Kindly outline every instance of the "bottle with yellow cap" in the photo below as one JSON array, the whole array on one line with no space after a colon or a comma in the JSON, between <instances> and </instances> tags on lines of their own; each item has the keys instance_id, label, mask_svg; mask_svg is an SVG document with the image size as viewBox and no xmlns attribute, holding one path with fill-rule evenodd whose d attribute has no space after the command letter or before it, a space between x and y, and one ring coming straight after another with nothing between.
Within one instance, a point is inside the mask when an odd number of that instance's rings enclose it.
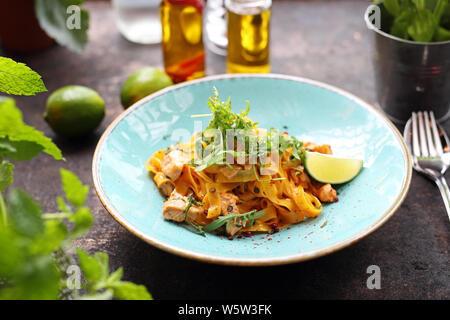
<instances>
[{"instance_id":1,"label":"bottle with yellow cap","mask_svg":"<svg viewBox=\"0 0 450 320\"><path fill-rule=\"evenodd\" d=\"M227 10L228 28L228 38L227 73L266 73L270 72L270 58L269 54L270 44L270 32L271 0L226 0L225 5Z\"/></svg>"}]
</instances>

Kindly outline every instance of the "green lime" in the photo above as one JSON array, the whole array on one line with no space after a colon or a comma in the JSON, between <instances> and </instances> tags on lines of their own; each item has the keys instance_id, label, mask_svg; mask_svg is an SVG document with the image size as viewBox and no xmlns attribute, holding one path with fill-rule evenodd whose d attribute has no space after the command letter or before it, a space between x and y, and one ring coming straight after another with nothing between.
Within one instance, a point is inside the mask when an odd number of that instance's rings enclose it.
<instances>
[{"instance_id":1,"label":"green lime","mask_svg":"<svg viewBox=\"0 0 450 320\"><path fill-rule=\"evenodd\" d=\"M157 91L173 84L172 80L165 72L152 67L145 67L133 73L125 82L122 87L120 96L123 107L127 108L144 97Z\"/></svg>"},{"instance_id":2,"label":"green lime","mask_svg":"<svg viewBox=\"0 0 450 320\"><path fill-rule=\"evenodd\" d=\"M87 87L75 85L63 87L55 91L48 97L46 105L46 110L44 114L44 118L56 134L66 137L78 137L83 136L93 131L100 123L104 117L105 113L105 103L99 94L95 91Z\"/></svg>"},{"instance_id":3,"label":"green lime","mask_svg":"<svg viewBox=\"0 0 450 320\"><path fill-rule=\"evenodd\" d=\"M362 169L363 165L363 160L353 159L339 158L329 155L307 151L305 157L305 169L310 176L316 180L323 183L338 184L344 183L350 181L358 175Z\"/></svg>"}]
</instances>

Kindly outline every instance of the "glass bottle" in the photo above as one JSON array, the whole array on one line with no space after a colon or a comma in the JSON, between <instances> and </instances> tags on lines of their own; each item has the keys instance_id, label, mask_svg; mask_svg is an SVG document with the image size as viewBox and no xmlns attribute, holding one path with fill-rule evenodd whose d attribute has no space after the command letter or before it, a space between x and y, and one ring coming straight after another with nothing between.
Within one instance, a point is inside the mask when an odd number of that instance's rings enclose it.
<instances>
[{"instance_id":1,"label":"glass bottle","mask_svg":"<svg viewBox=\"0 0 450 320\"><path fill-rule=\"evenodd\" d=\"M228 27L228 38L227 73L266 73L270 72L270 59L269 55L270 43L270 32L271 0L226 0L225 5L227 9Z\"/></svg>"},{"instance_id":2,"label":"glass bottle","mask_svg":"<svg viewBox=\"0 0 450 320\"><path fill-rule=\"evenodd\" d=\"M227 46L228 42L227 33L227 29L226 10L224 4L224 0L207 0L206 5L205 31L207 40L206 44L208 48L213 52L222 56L226 56L227 52Z\"/></svg>"},{"instance_id":3,"label":"glass bottle","mask_svg":"<svg viewBox=\"0 0 450 320\"><path fill-rule=\"evenodd\" d=\"M113 0L112 2L116 23L122 35L130 41L142 44L155 44L161 42L161 24L158 15L159 0Z\"/></svg>"},{"instance_id":4,"label":"glass bottle","mask_svg":"<svg viewBox=\"0 0 450 320\"><path fill-rule=\"evenodd\" d=\"M162 0L160 7L160 15L163 36L162 41L163 57L165 70L175 83L202 77L205 75L205 53L202 36L202 15L205 4L204 0Z\"/></svg>"}]
</instances>

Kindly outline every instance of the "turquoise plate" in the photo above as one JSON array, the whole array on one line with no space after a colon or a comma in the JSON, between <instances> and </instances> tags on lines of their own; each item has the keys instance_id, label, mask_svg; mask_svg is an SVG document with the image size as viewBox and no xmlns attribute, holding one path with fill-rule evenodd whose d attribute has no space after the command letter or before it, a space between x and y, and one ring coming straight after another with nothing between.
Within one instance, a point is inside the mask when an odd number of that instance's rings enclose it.
<instances>
[{"instance_id":1,"label":"turquoise plate","mask_svg":"<svg viewBox=\"0 0 450 320\"><path fill-rule=\"evenodd\" d=\"M390 218L403 201L408 190L411 178L411 167L409 155L401 135L390 121L373 107L355 96L329 85L306 79L282 75L220 75L184 83L164 89L143 99L122 113L106 130L98 143L93 160L93 181L100 200L111 215L123 226L135 235L160 249L186 257L208 262L233 265L271 265L297 262L323 256L352 244L375 230ZM250 100L251 106L249 117L265 128L275 127L303 140L330 144L335 155L364 159L364 169L352 182L338 187L339 201L332 204L326 204L318 217L290 227L272 235L258 235L248 238L229 240L225 237L212 234L203 237L178 224L164 220L161 212L164 199L153 182L144 165L153 152L178 142L179 138L194 133L194 121L201 121L204 129L210 118L191 118L190 115L209 113L206 103L214 85L223 100L231 97L233 109L238 112L246 106L246 100Z\"/></svg>"}]
</instances>

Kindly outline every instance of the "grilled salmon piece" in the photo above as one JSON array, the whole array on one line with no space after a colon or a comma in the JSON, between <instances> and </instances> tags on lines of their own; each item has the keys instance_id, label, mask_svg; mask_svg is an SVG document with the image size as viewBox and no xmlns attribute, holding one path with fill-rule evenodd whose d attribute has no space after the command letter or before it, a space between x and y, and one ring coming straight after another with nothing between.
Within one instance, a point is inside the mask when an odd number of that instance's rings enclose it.
<instances>
[{"instance_id":1,"label":"grilled salmon piece","mask_svg":"<svg viewBox=\"0 0 450 320\"><path fill-rule=\"evenodd\" d=\"M187 154L180 150L174 150L164 155L161 161L161 170L167 177L173 181L177 180L180 176L182 172L183 166L188 163L189 159Z\"/></svg>"}]
</instances>

